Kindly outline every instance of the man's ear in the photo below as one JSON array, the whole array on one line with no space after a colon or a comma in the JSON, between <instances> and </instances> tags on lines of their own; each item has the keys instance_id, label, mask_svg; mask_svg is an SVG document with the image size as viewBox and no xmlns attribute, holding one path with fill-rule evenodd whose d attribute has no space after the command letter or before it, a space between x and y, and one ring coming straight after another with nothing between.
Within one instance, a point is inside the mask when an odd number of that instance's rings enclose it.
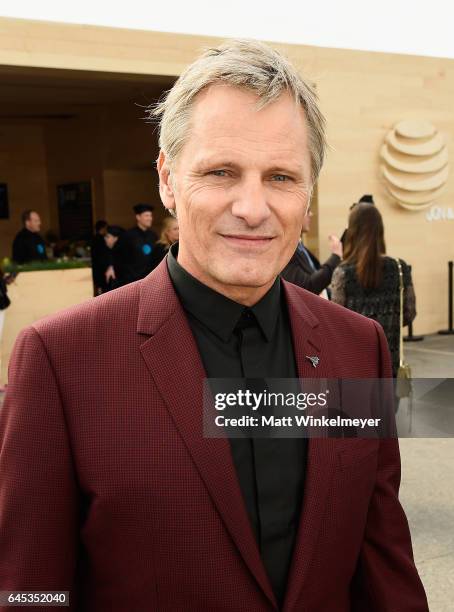
<instances>
[{"instance_id":1,"label":"man's ear","mask_svg":"<svg viewBox=\"0 0 454 612\"><path fill-rule=\"evenodd\" d=\"M164 153L161 149L157 162L157 169L159 177L159 190L161 199L165 208L169 210L176 210L174 190L171 179L170 168Z\"/></svg>"},{"instance_id":2,"label":"man's ear","mask_svg":"<svg viewBox=\"0 0 454 612\"><path fill-rule=\"evenodd\" d=\"M306 216L309 213L312 201L313 189L312 185L310 189L309 189L307 198L306 207L304 215Z\"/></svg>"}]
</instances>

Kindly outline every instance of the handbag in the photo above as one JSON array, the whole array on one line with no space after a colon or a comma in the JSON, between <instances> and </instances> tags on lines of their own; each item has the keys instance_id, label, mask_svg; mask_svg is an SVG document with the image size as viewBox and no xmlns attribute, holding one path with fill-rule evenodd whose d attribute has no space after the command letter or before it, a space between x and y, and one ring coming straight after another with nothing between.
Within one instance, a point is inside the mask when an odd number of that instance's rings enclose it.
<instances>
[{"instance_id":1,"label":"handbag","mask_svg":"<svg viewBox=\"0 0 454 612\"><path fill-rule=\"evenodd\" d=\"M403 358L403 311L404 289L402 266L400 260L396 259L399 275L399 298L400 304L399 327L399 365L397 375L395 393L398 398L402 398L409 397L412 392L412 382L411 369L408 363L405 362Z\"/></svg>"},{"instance_id":2,"label":"handbag","mask_svg":"<svg viewBox=\"0 0 454 612\"><path fill-rule=\"evenodd\" d=\"M7 294L7 291L5 282L0 277L0 310L3 310L7 308L10 304L11 303L9 298Z\"/></svg>"}]
</instances>

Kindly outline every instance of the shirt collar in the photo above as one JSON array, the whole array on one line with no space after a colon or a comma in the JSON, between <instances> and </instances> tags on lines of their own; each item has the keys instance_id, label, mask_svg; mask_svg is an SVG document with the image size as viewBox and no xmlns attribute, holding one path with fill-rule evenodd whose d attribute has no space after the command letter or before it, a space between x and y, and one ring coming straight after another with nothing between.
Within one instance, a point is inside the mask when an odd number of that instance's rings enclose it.
<instances>
[{"instance_id":1,"label":"shirt collar","mask_svg":"<svg viewBox=\"0 0 454 612\"><path fill-rule=\"evenodd\" d=\"M247 307L234 301L212 289L199 281L183 268L177 260L178 248L178 242L169 248L167 259L168 271L175 289L185 310L187 311L225 342L229 340L241 314ZM265 338L268 342L272 339L280 310L281 293L280 286L280 279L278 276L273 285L260 301L250 308Z\"/></svg>"}]
</instances>

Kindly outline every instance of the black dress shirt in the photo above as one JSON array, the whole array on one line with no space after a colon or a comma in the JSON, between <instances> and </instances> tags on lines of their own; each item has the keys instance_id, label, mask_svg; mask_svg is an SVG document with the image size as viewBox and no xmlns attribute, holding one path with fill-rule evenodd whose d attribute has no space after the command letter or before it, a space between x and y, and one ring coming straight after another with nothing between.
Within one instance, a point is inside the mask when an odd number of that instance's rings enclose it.
<instances>
[{"instance_id":1,"label":"black dress shirt","mask_svg":"<svg viewBox=\"0 0 454 612\"><path fill-rule=\"evenodd\" d=\"M296 378L297 373L287 309L279 278L260 301L249 308L232 300L204 285L187 272L177 261L178 243L170 248L167 260L169 274L186 314L200 352L208 378ZM279 604L283 603L291 559L297 532L306 471L307 441L302 439L269 439L231 438L230 442L233 460L246 507L261 555Z\"/></svg>"},{"instance_id":2,"label":"black dress shirt","mask_svg":"<svg viewBox=\"0 0 454 612\"><path fill-rule=\"evenodd\" d=\"M38 232L32 232L26 228L24 228L19 231L14 239L12 249L12 258L17 264L22 264L37 260L46 260L47 256L44 241Z\"/></svg>"},{"instance_id":3,"label":"black dress shirt","mask_svg":"<svg viewBox=\"0 0 454 612\"><path fill-rule=\"evenodd\" d=\"M160 260L156 259L155 244L157 237L155 233L151 230L143 230L137 226L124 232L117 241L116 248L113 252L113 263L116 276L116 280L115 287L122 286L129 283L143 278L152 271Z\"/></svg>"}]
</instances>

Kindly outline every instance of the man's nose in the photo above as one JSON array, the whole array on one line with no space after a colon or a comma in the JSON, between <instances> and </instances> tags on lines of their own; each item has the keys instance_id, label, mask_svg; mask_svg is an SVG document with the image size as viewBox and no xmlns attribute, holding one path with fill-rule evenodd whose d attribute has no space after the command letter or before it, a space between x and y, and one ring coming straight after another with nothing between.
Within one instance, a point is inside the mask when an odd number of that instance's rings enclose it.
<instances>
[{"instance_id":1,"label":"man's nose","mask_svg":"<svg viewBox=\"0 0 454 612\"><path fill-rule=\"evenodd\" d=\"M270 217L271 212L268 203L266 190L261 177L251 177L241 181L238 186L232 206L232 214L243 219L249 226L254 227L258 226Z\"/></svg>"}]
</instances>

